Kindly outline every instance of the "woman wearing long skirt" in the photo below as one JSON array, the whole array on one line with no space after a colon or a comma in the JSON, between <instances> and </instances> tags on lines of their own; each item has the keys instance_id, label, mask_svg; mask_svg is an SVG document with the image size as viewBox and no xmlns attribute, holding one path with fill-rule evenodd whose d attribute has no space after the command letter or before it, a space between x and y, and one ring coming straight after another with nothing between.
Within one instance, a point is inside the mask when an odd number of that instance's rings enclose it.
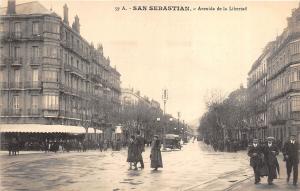
<instances>
[{"instance_id":1,"label":"woman wearing long skirt","mask_svg":"<svg viewBox=\"0 0 300 191\"><path fill-rule=\"evenodd\" d=\"M134 169L137 170L137 166L138 156L137 158L138 152L138 148L135 140L135 136L131 136L129 142L128 149L128 153L127 162L131 163L130 164L130 166L129 170L131 170L132 168L132 164L135 168Z\"/></svg>"},{"instance_id":2,"label":"woman wearing long skirt","mask_svg":"<svg viewBox=\"0 0 300 191\"><path fill-rule=\"evenodd\" d=\"M156 136L155 134L154 139L151 145L151 152L150 156L151 162L151 168L155 168L153 169L156 170L159 168L163 168L161 152L160 150L161 148L161 144L160 139L159 141L157 134Z\"/></svg>"}]
</instances>

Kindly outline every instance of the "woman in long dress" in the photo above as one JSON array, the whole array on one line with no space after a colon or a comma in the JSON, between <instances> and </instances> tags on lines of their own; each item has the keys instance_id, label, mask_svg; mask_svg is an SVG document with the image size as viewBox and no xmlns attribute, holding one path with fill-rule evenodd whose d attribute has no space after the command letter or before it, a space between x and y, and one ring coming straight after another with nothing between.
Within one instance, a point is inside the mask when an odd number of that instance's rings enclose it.
<instances>
[{"instance_id":1,"label":"woman in long dress","mask_svg":"<svg viewBox=\"0 0 300 191\"><path fill-rule=\"evenodd\" d=\"M129 162L130 166L129 170L133 169L132 168L132 164L133 165L135 170L137 170L138 153L138 148L135 140L135 136L131 136L129 141L128 150L127 162Z\"/></svg>"},{"instance_id":2,"label":"woman in long dress","mask_svg":"<svg viewBox=\"0 0 300 191\"><path fill-rule=\"evenodd\" d=\"M150 156L151 162L151 168L155 168L153 169L156 170L159 168L163 168L161 152L160 150L161 148L161 144L160 140L159 140L157 135L155 135L151 145L151 152Z\"/></svg>"}]
</instances>

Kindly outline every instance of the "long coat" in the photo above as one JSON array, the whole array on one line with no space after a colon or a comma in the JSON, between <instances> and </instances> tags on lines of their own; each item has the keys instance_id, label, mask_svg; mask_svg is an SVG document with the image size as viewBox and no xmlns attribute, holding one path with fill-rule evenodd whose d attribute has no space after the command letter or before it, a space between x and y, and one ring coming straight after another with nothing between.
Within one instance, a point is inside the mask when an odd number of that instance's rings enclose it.
<instances>
[{"instance_id":1,"label":"long coat","mask_svg":"<svg viewBox=\"0 0 300 191\"><path fill-rule=\"evenodd\" d=\"M145 150L145 145L144 138L142 136L138 135L136 138L136 142L138 151L137 155L138 161L142 161L143 160L142 156L142 152L146 151Z\"/></svg>"},{"instance_id":2,"label":"long coat","mask_svg":"<svg viewBox=\"0 0 300 191\"><path fill-rule=\"evenodd\" d=\"M253 147L255 146L250 146L248 150L248 155L250 158L250 166L254 168L257 168L261 166L262 164L262 150L261 146ZM256 155L253 154L256 153Z\"/></svg>"},{"instance_id":3,"label":"long coat","mask_svg":"<svg viewBox=\"0 0 300 191\"><path fill-rule=\"evenodd\" d=\"M264 148L265 160L268 166L269 170L269 179L275 179L277 178L277 174L276 171L278 163L276 155L277 156L279 153L278 147L273 144L270 147L266 145Z\"/></svg>"},{"instance_id":4,"label":"long coat","mask_svg":"<svg viewBox=\"0 0 300 191\"><path fill-rule=\"evenodd\" d=\"M151 168L163 168L162 158L160 148L161 148L161 144L159 140L154 140L151 145L151 152L150 156L151 162Z\"/></svg>"},{"instance_id":5,"label":"long coat","mask_svg":"<svg viewBox=\"0 0 300 191\"><path fill-rule=\"evenodd\" d=\"M299 152L298 154L299 146L297 142L296 142L293 144L289 141L284 144L284 147L282 151L284 156L287 155L288 155L288 156L287 160L286 158L284 159L291 163L294 164L300 163L299 162Z\"/></svg>"},{"instance_id":6,"label":"long coat","mask_svg":"<svg viewBox=\"0 0 300 191\"><path fill-rule=\"evenodd\" d=\"M127 162L137 162L138 160L138 149L137 145L135 141L131 142L130 142L128 146L128 151Z\"/></svg>"}]
</instances>

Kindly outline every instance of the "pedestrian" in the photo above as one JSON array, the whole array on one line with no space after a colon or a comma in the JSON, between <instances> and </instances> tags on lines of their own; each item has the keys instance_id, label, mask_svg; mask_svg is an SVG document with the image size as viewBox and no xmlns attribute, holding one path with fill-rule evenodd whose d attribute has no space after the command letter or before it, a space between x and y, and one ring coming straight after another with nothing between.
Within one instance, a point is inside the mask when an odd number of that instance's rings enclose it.
<instances>
[{"instance_id":1,"label":"pedestrian","mask_svg":"<svg viewBox=\"0 0 300 191\"><path fill-rule=\"evenodd\" d=\"M132 166L134 166L134 169L137 170L137 160L138 162L137 155L138 150L137 146L135 136L132 135L129 140L128 150L127 161L128 163L129 161L130 166L129 170L132 170Z\"/></svg>"},{"instance_id":2,"label":"pedestrian","mask_svg":"<svg viewBox=\"0 0 300 191\"><path fill-rule=\"evenodd\" d=\"M108 140L106 139L105 138L103 146L103 150L106 151L108 147Z\"/></svg>"},{"instance_id":3,"label":"pedestrian","mask_svg":"<svg viewBox=\"0 0 300 191\"><path fill-rule=\"evenodd\" d=\"M297 140L296 142L296 137L295 135L291 135L290 138L290 140L285 143L282 151L283 153L285 163L286 161L287 177L287 182L289 182L289 181L292 169L293 171L293 185L297 186L298 176L298 170L299 156L298 152L299 146Z\"/></svg>"},{"instance_id":4,"label":"pedestrian","mask_svg":"<svg viewBox=\"0 0 300 191\"><path fill-rule=\"evenodd\" d=\"M144 169L144 164L142 154L145 150L145 141L143 137L141 135L140 131L137 131L136 140L138 151L137 153L138 163L142 164L141 165L141 167L139 168Z\"/></svg>"},{"instance_id":5,"label":"pedestrian","mask_svg":"<svg viewBox=\"0 0 300 191\"><path fill-rule=\"evenodd\" d=\"M262 167L263 163L262 158L262 154L263 156L261 145L259 144L258 139L253 139L253 143L250 147L249 145L248 154L248 155L250 158L250 165L253 169L255 178L255 184L257 184L261 181L260 176L261 176L260 171Z\"/></svg>"},{"instance_id":6,"label":"pedestrian","mask_svg":"<svg viewBox=\"0 0 300 191\"><path fill-rule=\"evenodd\" d=\"M159 139L158 140L158 135L155 135L153 141L151 145L151 152L150 156L151 162L151 168L155 168L153 169L156 170L159 168L163 168L162 158L160 149L161 147L161 143Z\"/></svg>"},{"instance_id":7,"label":"pedestrian","mask_svg":"<svg viewBox=\"0 0 300 191\"><path fill-rule=\"evenodd\" d=\"M277 167L277 162L278 164L277 157L276 157L279 153L279 152L278 148L275 143L275 138L273 137L268 137L267 140L267 144L264 148L265 161L266 161L268 168L269 173L268 176L268 184L271 185L273 184L273 180L277 178L277 171L276 173Z\"/></svg>"}]
</instances>

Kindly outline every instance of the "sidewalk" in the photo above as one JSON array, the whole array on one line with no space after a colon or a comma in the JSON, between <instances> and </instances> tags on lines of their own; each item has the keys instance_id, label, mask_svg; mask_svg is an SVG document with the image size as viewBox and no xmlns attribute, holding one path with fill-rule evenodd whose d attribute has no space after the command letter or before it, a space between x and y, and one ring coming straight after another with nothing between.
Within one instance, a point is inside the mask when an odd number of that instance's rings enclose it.
<instances>
[{"instance_id":1,"label":"sidewalk","mask_svg":"<svg viewBox=\"0 0 300 191\"><path fill-rule=\"evenodd\" d=\"M273 183L275 184L271 185L268 185L267 181L267 177L265 177L261 179L261 183L256 185L254 183L254 177L248 178L235 184L234 184L230 187L223 190L230 191L241 191L239 190L248 191L269 190L276 191L276 190L280 191L291 190L300 190L299 181L299 176L298 179L298 185L296 186L293 185L293 180L292 173L289 183L286 182L286 178L287 178L285 162L283 162L283 158L281 154L278 158L279 163L280 167L280 176L279 178L274 180ZM300 169L300 165L298 167L298 173Z\"/></svg>"},{"instance_id":2,"label":"sidewalk","mask_svg":"<svg viewBox=\"0 0 300 191\"><path fill-rule=\"evenodd\" d=\"M20 151L19 154L20 155L32 154L36 154L45 153L44 151ZM7 151L0 151L0 156L8 156L9 154L9 152Z\"/></svg>"}]
</instances>

